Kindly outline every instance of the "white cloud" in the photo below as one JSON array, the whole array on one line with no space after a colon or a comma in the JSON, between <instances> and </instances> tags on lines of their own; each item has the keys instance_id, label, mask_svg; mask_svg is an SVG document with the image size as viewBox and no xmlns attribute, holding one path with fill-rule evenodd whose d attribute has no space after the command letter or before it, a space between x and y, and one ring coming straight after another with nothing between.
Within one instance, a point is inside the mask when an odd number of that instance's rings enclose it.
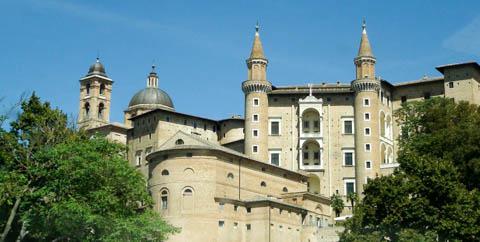
<instances>
[{"instance_id":1,"label":"white cloud","mask_svg":"<svg viewBox=\"0 0 480 242\"><path fill-rule=\"evenodd\" d=\"M443 41L443 47L460 52L480 56L480 15L472 21L463 28L456 32L452 35Z\"/></svg>"}]
</instances>

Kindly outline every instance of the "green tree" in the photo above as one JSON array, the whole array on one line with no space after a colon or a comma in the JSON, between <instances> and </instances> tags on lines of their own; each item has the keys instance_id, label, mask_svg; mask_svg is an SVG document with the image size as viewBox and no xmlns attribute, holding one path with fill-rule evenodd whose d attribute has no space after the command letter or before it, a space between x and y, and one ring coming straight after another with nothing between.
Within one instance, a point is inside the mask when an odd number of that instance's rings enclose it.
<instances>
[{"instance_id":1,"label":"green tree","mask_svg":"<svg viewBox=\"0 0 480 242\"><path fill-rule=\"evenodd\" d=\"M351 192L347 194L347 201L350 201L352 212L354 211L354 207L357 201L358 201L358 197L357 193L353 192Z\"/></svg>"},{"instance_id":2,"label":"green tree","mask_svg":"<svg viewBox=\"0 0 480 242\"><path fill-rule=\"evenodd\" d=\"M336 217L339 217L344 208L344 202L342 198L337 194L333 194L331 197L331 206L335 212L336 213Z\"/></svg>"},{"instance_id":3,"label":"green tree","mask_svg":"<svg viewBox=\"0 0 480 242\"><path fill-rule=\"evenodd\" d=\"M161 241L178 230L167 224L151 209L152 201L147 191L145 178L124 160L125 147L111 143L104 139L96 137L90 138L81 133L76 132L68 122L67 116L57 109L52 109L48 103L42 103L34 93L27 101L22 102L22 111L17 119L11 123L11 131L6 131L0 127L0 189L1 194L0 203L3 231L0 241L31 239L37 240L74 241L95 241L99 240L112 241Z\"/></svg>"},{"instance_id":4,"label":"green tree","mask_svg":"<svg viewBox=\"0 0 480 242\"><path fill-rule=\"evenodd\" d=\"M427 101L406 103L396 114L402 126L402 133L399 139L400 149L397 161L401 166L390 176L381 177L370 181L364 190L364 198L356 207L356 214L345 223L346 230L341 235L341 241L356 241L350 239L356 237L374 233L379 234L381 240L408 241L410 237L415 241L458 241L474 241L480 239L480 196L479 192L480 142L480 107L463 102L456 103L449 99L435 98Z\"/></svg>"}]
</instances>

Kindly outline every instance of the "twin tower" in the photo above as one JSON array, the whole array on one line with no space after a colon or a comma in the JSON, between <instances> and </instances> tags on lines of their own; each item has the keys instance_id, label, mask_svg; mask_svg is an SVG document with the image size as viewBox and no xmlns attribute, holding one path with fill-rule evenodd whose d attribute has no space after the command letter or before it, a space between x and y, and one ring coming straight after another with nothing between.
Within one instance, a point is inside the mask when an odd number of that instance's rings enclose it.
<instances>
[{"instance_id":1,"label":"twin tower","mask_svg":"<svg viewBox=\"0 0 480 242\"><path fill-rule=\"evenodd\" d=\"M356 79L351 83L351 87L355 94L354 108L355 122L355 146L356 164L363 164L363 161L377 161L371 162L372 168L367 171L362 165L357 165L355 169L356 185L356 190L360 195L363 191L363 185L367 183L367 178L374 178L380 174L380 152L379 129L372 128L369 135L362 135L367 127L378 127L379 113L379 92L381 85L381 81L375 75L375 69L376 59L373 54L367 35L365 21L362 26L362 33L360 46L358 54L354 61L356 72ZM242 83L242 89L245 95L245 144L244 153L251 158L266 162L269 160L268 143L268 94L272 89L272 85L267 79L266 71L268 64L268 60L265 56L259 34L259 28L257 24L253 45L250 56L246 61L248 69L248 79ZM363 118L367 113L370 116L368 120Z\"/></svg>"}]
</instances>

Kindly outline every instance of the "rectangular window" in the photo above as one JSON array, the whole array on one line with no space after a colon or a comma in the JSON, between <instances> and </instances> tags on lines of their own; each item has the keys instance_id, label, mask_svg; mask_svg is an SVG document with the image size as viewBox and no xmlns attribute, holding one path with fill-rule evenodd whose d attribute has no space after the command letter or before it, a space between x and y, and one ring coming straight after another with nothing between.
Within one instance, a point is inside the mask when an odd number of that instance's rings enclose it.
<instances>
[{"instance_id":1,"label":"rectangular window","mask_svg":"<svg viewBox=\"0 0 480 242\"><path fill-rule=\"evenodd\" d=\"M246 228L247 230L251 230L251 224L246 224Z\"/></svg>"},{"instance_id":2,"label":"rectangular window","mask_svg":"<svg viewBox=\"0 0 480 242\"><path fill-rule=\"evenodd\" d=\"M353 150L344 150L344 165L347 166L353 166L354 164L354 154Z\"/></svg>"},{"instance_id":3,"label":"rectangular window","mask_svg":"<svg viewBox=\"0 0 480 242\"><path fill-rule=\"evenodd\" d=\"M251 213L251 208L249 207L246 208L247 213Z\"/></svg>"},{"instance_id":4,"label":"rectangular window","mask_svg":"<svg viewBox=\"0 0 480 242\"><path fill-rule=\"evenodd\" d=\"M258 129L254 129L252 130L253 136L254 137L258 137L259 135L259 133Z\"/></svg>"},{"instance_id":5,"label":"rectangular window","mask_svg":"<svg viewBox=\"0 0 480 242\"><path fill-rule=\"evenodd\" d=\"M371 133L369 132L371 131L370 128L366 127L368 128L365 128L365 136L370 136Z\"/></svg>"},{"instance_id":6,"label":"rectangular window","mask_svg":"<svg viewBox=\"0 0 480 242\"><path fill-rule=\"evenodd\" d=\"M236 205L234 205L234 211L237 211L238 210L238 206Z\"/></svg>"},{"instance_id":7,"label":"rectangular window","mask_svg":"<svg viewBox=\"0 0 480 242\"><path fill-rule=\"evenodd\" d=\"M252 148L252 152L254 153L258 153L258 146L257 145L253 145Z\"/></svg>"},{"instance_id":8,"label":"rectangular window","mask_svg":"<svg viewBox=\"0 0 480 242\"><path fill-rule=\"evenodd\" d=\"M454 87L454 83L453 82L449 82L448 84L449 88L453 88Z\"/></svg>"},{"instance_id":9,"label":"rectangular window","mask_svg":"<svg viewBox=\"0 0 480 242\"><path fill-rule=\"evenodd\" d=\"M316 120L313 122L314 126L313 124L314 128L314 132L318 132L316 133L320 132L320 121Z\"/></svg>"},{"instance_id":10,"label":"rectangular window","mask_svg":"<svg viewBox=\"0 0 480 242\"><path fill-rule=\"evenodd\" d=\"M237 229L238 225L238 222L234 222L233 227L235 229Z\"/></svg>"},{"instance_id":11,"label":"rectangular window","mask_svg":"<svg viewBox=\"0 0 480 242\"><path fill-rule=\"evenodd\" d=\"M363 101L363 106L366 107L370 107L370 99L368 98L364 98Z\"/></svg>"},{"instance_id":12,"label":"rectangular window","mask_svg":"<svg viewBox=\"0 0 480 242\"><path fill-rule=\"evenodd\" d=\"M364 121L370 121L370 113L366 112L365 114L364 112Z\"/></svg>"},{"instance_id":13,"label":"rectangular window","mask_svg":"<svg viewBox=\"0 0 480 242\"><path fill-rule=\"evenodd\" d=\"M253 114L253 122L258 122L259 120L259 115L257 114Z\"/></svg>"},{"instance_id":14,"label":"rectangular window","mask_svg":"<svg viewBox=\"0 0 480 242\"><path fill-rule=\"evenodd\" d=\"M142 151L137 151L135 154L135 164L136 166L140 166L141 165L142 155Z\"/></svg>"},{"instance_id":15,"label":"rectangular window","mask_svg":"<svg viewBox=\"0 0 480 242\"><path fill-rule=\"evenodd\" d=\"M303 152L303 160L308 160L309 158L309 152Z\"/></svg>"},{"instance_id":16,"label":"rectangular window","mask_svg":"<svg viewBox=\"0 0 480 242\"><path fill-rule=\"evenodd\" d=\"M304 121L303 124L303 129L308 130L310 127L310 122L308 121Z\"/></svg>"},{"instance_id":17,"label":"rectangular window","mask_svg":"<svg viewBox=\"0 0 480 242\"><path fill-rule=\"evenodd\" d=\"M354 129L353 124L353 119L349 119L347 120L343 120L343 134L353 134Z\"/></svg>"},{"instance_id":18,"label":"rectangular window","mask_svg":"<svg viewBox=\"0 0 480 242\"><path fill-rule=\"evenodd\" d=\"M270 124L269 128L270 132L270 135L280 135L280 119L270 119Z\"/></svg>"},{"instance_id":19,"label":"rectangular window","mask_svg":"<svg viewBox=\"0 0 480 242\"><path fill-rule=\"evenodd\" d=\"M253 106L259 106L259 99L258 98L254 98L253 101Z\"/></svg>"},{"instance_id":20,"label":"rectangular window","mask_svg":"<svg viewBox=\"0 0 480 242\"><path fill-rule=\"evenodd\" d=\"M346 179L344 180L345 190L345 195L352 193L356 192L355 191L355 180L353 179Z\"/></svg>"},{"instance_id":21,"label":"rectangular window","mask_svg":"<svg viewBox=\"0 0 480 242\"><path fill-rule=\"evenodd\" d=\"M365 150L366 152L370 152L371 150L371 144L365 144Z\"/></svg>"},{"instance_id":22,"label":"rectangular window","mask_svg":"<svg viewBox=\"0 0 480 242\"><path fill-rule=\"evenodd\" d=\"M366 170L367 169L371 169L371 161L367 160L365 163Z\"/></svg>"},{"instance_id":23,"label":"rectangular window","mask_svg":"<svg viewBox=\"0 0 480 242\"><path fill-rule=\"evenodd\" d=\"M280 153L282 152L278 151L270 151L270 164L277 166L280 166Z\"/></svg>"},{"instance_id":24,"label":"rectangular window","mask_svg":"<svg viewBox=\"0 0 480 242\"><path fill-rule=\"evenodd\" d=\"M405 103L407 101L407 97L405 96L401 96L401 103Z\"/></svg>"},{"instance_id":25,"label":"rectangular window","mask_svg":"<svg viewBox=\"0 0 480 242\"><path fill-rule=\"evenodd\" d=\"M224 227L225 222L222 220L221 219L218 223L219 228L220 227Z\"/></svg>"},{"instance_id":26,"label":"rectangular window","mask_svg":"<svg viewBox=\"0 0 480 242\"><path fill-rule=\"evenodd\" d=\"M314 152L314 165L320 165L320 152Z\"/></svg>"}]
</instances>

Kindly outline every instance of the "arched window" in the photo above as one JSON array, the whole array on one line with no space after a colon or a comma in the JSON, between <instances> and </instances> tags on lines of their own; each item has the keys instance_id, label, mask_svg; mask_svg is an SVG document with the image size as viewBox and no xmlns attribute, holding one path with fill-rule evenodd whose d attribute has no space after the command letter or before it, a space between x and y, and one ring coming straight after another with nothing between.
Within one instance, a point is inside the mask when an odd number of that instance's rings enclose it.
<instances>
[{"instance_id":1,"label":"arched window","mask_svg":"<svg viewBox=\"0 0 480 242\"><path fill-rule=\"evenodd\" d=\"M183 145L184 143L185 142L181 139L177 139L175 143L177 145Z\"/></svg>"},{"instance_id":2,"label":"arched window","mask_svg":"<svg viewBox=\"0 0 480 242\"><path fill-rule=\"evenodd\" d=\"M193 194L193 192L191 188L187 188L183 191L183 195L184 197L187 196L192 196Z\"/></svg>"},{"instance_id":3,"label":"arched window","mask_svg":"<svg viewBox=\"0 0 480 242\"><path fill-rule=\"evenodd\" d=\"M90 85L88 82L86 85L86 95L89 96L90 94Z\"/></svg>"},{"instance_id":4,"label":"arched window","mask_svg":"<svg viewBox=\"0 0 480 242\"><path fill-rule=\"evenodd\" d=\"M102 97L105 93L105 84L101 84L100 87L100 95L102 95Z\"/></svg>"},{"instance_id":5,"label":"arched window","mask_svg":"<svg viewBox=\"0 0 480 242\"><path fill-rule=\"evenodd\" d=\"M168 176L169 175L169 171L165 169L163 171L162 169L161 175L164 176Z\"/></svg>"},{"instance_id":6,"label":"arched window","mask_svg":"<svg viewBox=\"0 0 480 242\"><path fill-rule=\"evenodd\" d=\"M262 186L260 187L266 187L266 185L267 187L266 182L262 181L260 185Z\"/></svg>"},{"instance_id":7,"label":"arched window","mask_svg":"<svg viewBox=\"0 0 480 242\"><path fill-rule=\"evenodd\" d=\"M184 169L184 173L187 175L193 175L195 173L193 169L189 167Z\"/></svg>"},{"instance_id":8,"label":"arched window","mask_svg":"<svg viewBox=\"0 0 480 242\"><path fill-rule=\"evenodd\" d=\"M85 117L89 117L90 113L90 105L87 101L84 106L85 112Z\"/></svg>"},{"instance_id":9,"label":"arched window","mask_svg":"<svg viewBox=\"0 0 480 242\"><path fill-rule=\"evenodd\" d=\"M168 207L168 192L165 188L165 190L161 191L161 208L162 210L166 210Z\"/></svg>"},{"instance_id":10,"label":"arched window","mask_svg":"<svg viewBox=\"0 0 480 242\"><path fill-rule=\"evenodd\" d=\"M98 107L98 119L103 119L103 115L104 111L105 108L103 103L100 103Z\"/></svg>"},{"instance_id":11,"label":"arched window","mask_svg":"<svg viewBox=\"0 0 480 242\"><path fill-rule=\"evenodd\" d=\"M288 193L288 188L287 187L283 187L282 191L286 193L287 191Z\"/></svg>"},{"instance_id":12,"label":"arched window","mask_svg":"<svg viewBox=\"0 0 480 242\"><path fill-rule=\"evenodd\" d=\"M182 209L185 211L190 211L194 209L194 193L192 188L191 187L187 187L183 189L182 194Z\"/></svg>"},{"instance_id":13,"label":"arched window","mask_svg":"<svg viewBox=\"0 0 480 242\"><path fill-rule=\"evenodd\" d=\"M229 179L233 179L234 177L233 173L228 173L227 178Z\"/></svg>"}]
</instances>

